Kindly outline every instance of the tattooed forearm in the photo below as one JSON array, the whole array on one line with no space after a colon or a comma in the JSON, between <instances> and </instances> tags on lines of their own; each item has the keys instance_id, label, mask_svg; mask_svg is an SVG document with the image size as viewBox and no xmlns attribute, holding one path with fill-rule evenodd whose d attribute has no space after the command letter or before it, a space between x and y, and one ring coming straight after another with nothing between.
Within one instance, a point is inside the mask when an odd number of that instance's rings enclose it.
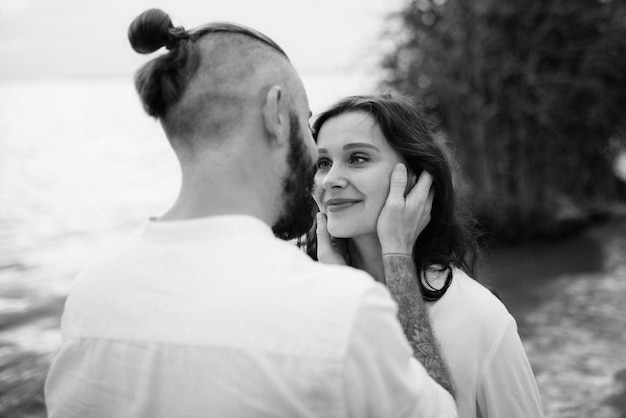
<instances>
[{"instance_id":1,"label":"tattooed forearm","mask_svg":"<svg viewBox=\"0 0 626 418\"><path fill-rule=\"evenodd\" d=\"M447 367L441 355L431 327L426 308L418 282L417 272L412 259L411 255L385 254L383 258L384 270L386 284L398 306L398 317L407 338L413 350L414 357L422 363L431 377L454 396L454 390Z\"/></svg>"}]
</instances>

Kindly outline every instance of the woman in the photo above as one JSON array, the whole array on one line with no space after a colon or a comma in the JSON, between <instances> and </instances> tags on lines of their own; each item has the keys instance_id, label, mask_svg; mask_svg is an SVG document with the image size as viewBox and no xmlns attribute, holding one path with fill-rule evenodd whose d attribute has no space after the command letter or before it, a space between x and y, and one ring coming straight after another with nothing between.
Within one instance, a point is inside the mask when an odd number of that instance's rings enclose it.
<instances>
[{"instance_id":1,"label":"woman","mask_svg":"<svg viewBox=\"0 0 626 418\"><path fill-rule=\"evenodd\" d=\"M448 365L456 392L456 399L460 417L542 417L541 401L533 374L518 335L515 321L502 304L490 291L471 278L477 247L471 228L456 206L451 167L442 148L434 139L427 122L417 107L407 99L382 95L350 97L340 101L318 116L313 127L319 153L317 167L315 199L319 207L317 240L319 247L313 245L322 262L344 261L351 266L365 270L383 284L390 280L383 265L383 249L380 236L380 216L390 190L390 177L403 169L402 164L408 168L409 187L420 176L417 187L429 187L432 175L432 191L421 210L421 225L397 225L399 231L404 227L416 229L416 239L402 251L409 253L408 261L414 263L415 279L419 284L422 298L426 301L432 327ZM395 300L402 300L402 291L389 287ZM406 304L399 303L399 317L403 315ZM431 204L430 217L423 215Z\"/></svg>"}]
</instances>

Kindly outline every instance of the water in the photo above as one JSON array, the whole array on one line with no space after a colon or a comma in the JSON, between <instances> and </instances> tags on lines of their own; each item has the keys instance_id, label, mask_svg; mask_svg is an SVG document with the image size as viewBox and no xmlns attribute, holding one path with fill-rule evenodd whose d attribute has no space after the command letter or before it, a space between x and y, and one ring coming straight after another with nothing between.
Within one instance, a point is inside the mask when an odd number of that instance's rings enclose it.
<instances>
[{"instance_id":1,"label":"water","mask_svg":"<svg viewBox=\"0 0 626 418\"><path fill-rule=\"evenodd\" d=\"M19 322L20 316L36 311L49 312L51 303L65 297L77 272L103 249L149 216L161 213L175 197L179 181L178 166L158 124L144 114L129 79L66 81L0 83L0 317L5 319L0 324L0 343L12 345L16 350L49 352L60 342L56 328L45 322L27 327L11 327L9 321Z\"/></svg>"}]
</instances>

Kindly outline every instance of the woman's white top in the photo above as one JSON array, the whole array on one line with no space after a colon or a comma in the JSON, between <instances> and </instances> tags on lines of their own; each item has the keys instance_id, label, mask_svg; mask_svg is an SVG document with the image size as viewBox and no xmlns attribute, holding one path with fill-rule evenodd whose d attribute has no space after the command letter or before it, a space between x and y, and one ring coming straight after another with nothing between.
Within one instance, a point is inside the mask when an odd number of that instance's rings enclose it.
<instances>
[{"instance_id":1,"label":"woman's white top","mask_svg":"<svg viewBox=\"0 0 626 418\"><path fill-rule=\"evenodd\" d=\"M511 418L534 418L543 416L541 400L535 379L517 331L516 322L499 299L486 288L456 268L453 272L453 279L444 296L436 302L426 302L429 309L432 326L446 360L455 385L457 407L461 418L479 417L486 418L504 417ZM434 288L439 288L444 284L446 273L430 281Z\"/></svg>"}]
</instances>

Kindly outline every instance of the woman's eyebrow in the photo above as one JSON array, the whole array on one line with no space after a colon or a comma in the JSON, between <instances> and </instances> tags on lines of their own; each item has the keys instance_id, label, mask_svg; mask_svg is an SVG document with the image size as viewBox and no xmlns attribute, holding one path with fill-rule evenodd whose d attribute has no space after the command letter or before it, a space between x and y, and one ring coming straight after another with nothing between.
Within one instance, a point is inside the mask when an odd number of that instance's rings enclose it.
<instances>
[{"instance_id":1,"label":"woman's eyebrow","mask_svg":"<svg viewBox=\"0 0 626 418\"><path fill-rule=\"evenodd\" d=\"M376 146L370 143L349 143L349 144L344 145L343 150L348 150L356 148L367 148L372 149L376 151L380 151ZM318 148L318 154L327 154L328 150L325 148Z\"/></svg>"},{"instance_id":2,"label":"woman's eyebrow","mask_svg":"<svg viewBox=\"0 0 626 418\"><path fill-rule=\"evenodd\" d=\"M355 148L369 148L378 151L380 150L374 145L370 143L348 143L350 144L346 144L342 149L347 150Z\"/></svg>"}]
</instances>

